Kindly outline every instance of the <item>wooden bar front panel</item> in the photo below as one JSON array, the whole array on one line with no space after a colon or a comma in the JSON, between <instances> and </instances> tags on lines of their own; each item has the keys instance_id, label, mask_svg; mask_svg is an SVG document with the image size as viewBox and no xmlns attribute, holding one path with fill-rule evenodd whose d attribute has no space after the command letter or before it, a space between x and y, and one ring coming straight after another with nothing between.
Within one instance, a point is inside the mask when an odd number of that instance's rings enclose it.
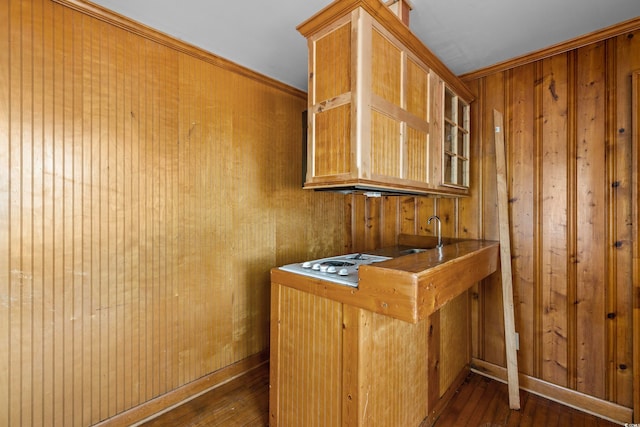
<instances>
[{"instance_id":1,"label":"wooden bar front panel","mask_svg":"<svg viewBox=\"0 0 640 427\"><path fill-rule=\"evenodd\" d=\"M427 320L413 324L321 297L274 282L272 286L270 425L283 427L304 425L317 427L349 425L360 426L418 426L427 416L429 387L428 360L429 324Z\"/></svg>"},{"instance_id":2,"label":"wooden bar front panel","mask_svg":"<svg viewBox=\"0 0 640 427\"><path fill-rule=\"evenodd\" d=\"M343 397L342 391L343 325L343 304L288 287L274 284L272 307L272 342L271 377L271 403L277 402L275 407L270 407L270 426L341 426Z\"/></svg>"}]
</instances>

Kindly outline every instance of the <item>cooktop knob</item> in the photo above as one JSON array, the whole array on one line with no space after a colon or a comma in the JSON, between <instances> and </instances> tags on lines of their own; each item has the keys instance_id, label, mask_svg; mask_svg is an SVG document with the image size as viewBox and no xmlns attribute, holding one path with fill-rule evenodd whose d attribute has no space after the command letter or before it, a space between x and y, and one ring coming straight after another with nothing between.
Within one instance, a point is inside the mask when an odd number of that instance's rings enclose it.
<instances>
[{"instance_id":1,"label":"cooktop knob","mask_svg":"<svg viewBox=\"0 0 640 427\"><path fill-rule=\"evenodd\" d=\"M326 265L321 265L320 267L320 271L323 272L327 272L328 266Z\"/></svg>"},{"instance_id":2,"label":"cooktop knob","mask_svg":"<svg viewBox=\"0 0 640 427\"><path fill-rule=\"evenodd\" d=\"M302 266L302 268L308 269L312 267L312 263L308 261L304 262L303 262L301 266Z\"/></svg>"},{"instance_id":3,"label":"cooktop knob","mask_svg":"<svg viewBox=\"0 0 640 427\"><path fill-rule=\"evenodd\" d=\"M321 266L320 263L315 263L314 265L313 263L312 269L315 270L320 270Z\"/></svg>"},{"instance_id":4,"label":"cooktop knob","mask_svg":"<svg viewBox=\"0 0 640 427\"><path fill-rule=\"evenodd\" d=\"M347 276L349 274L347 269L345 268L343 268L338 271L338 275L343 276Z\"/></svg>"},{"instance_id":5,"label":"cooktop knob","mask_svg":"<svg viewBox=\"0 0 640 427\"><path fill-rule=\"evenodd\" d=\"M327 269L327 273L332 273L332 274L337 272L337 270L335 266L329 266Z\"/></svg>"}]
</instances>

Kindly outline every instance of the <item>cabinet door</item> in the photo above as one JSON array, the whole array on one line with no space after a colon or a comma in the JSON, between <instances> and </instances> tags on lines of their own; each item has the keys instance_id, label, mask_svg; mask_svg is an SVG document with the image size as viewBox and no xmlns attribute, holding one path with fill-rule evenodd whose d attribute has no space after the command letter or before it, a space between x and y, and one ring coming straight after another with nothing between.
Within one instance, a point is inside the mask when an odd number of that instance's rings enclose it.
<instances>
[{"instance_id":1,"label":"cabinet door","mask_svg":"<svg viewBox=\"0 0 640 427\"><path fill-rule=\"evenodd\" d=\"M443 113L444 121L443 144L443 162L442 169L443 173L442 182L443 185L461 188L469 188L469 155L470 151L469 124L469 105L461 99L449 88L445 86Z\"/></svg>"},{"instance_id":2,"label":"cabinet door","mask_svg":"<svg viewBox=\"0 0 640 427\"><path fill-rule=\"evenodd\" d=\"M371 33L371 138L370 149L372 178L380 180L397 179L399 184L412 180L414 185L424 185L429 183L428 163L429 103L429 69L415 57L391 35L382 28L375 24Z\"/></svg>"},{"instance_id":3,"label":"cabinet door","mask_svg":"<svg viewBox=\"0 0 640 427\"><path fill-rule=\"evenodd\" d=\"M349 20L343 20L340 24L330 28L309 42L309 67L310 71L309 94L309 129L307 165L308 169L307 182L346 179L354 174L354 162L352 142L352 116L351 93L352 75L351 34L352 28Z\"/></svg>"}]
</instances>

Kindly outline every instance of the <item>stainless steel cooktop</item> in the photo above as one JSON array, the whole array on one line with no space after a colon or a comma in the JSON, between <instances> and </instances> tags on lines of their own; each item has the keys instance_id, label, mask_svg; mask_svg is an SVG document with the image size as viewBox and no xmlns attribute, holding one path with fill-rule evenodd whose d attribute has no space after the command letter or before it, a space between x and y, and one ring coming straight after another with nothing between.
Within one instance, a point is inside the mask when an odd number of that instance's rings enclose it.
<instances>
[{"instance_id":1,"label":"stainless steel cooktop","mask_svg":"<svg viewBox=\"0 0 640 427\"><path fill-rule=\"evenodd\" d=\"M360 266L388 260L391 257L376 255L357 253L336 256L286 265L280 267L280 269L286 271L318 279L332 282L353 287L358 287L358 270Z\"/></svg>"}]
</instances>

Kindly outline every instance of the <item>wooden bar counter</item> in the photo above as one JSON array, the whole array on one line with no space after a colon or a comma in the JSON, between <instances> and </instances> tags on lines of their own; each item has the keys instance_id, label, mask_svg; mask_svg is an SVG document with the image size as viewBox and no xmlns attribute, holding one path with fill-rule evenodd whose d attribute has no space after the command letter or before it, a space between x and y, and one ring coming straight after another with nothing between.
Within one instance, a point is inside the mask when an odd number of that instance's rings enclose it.
<instances>
[{"instance_id":1,"label":"wooden bar counter","mask_svg":"<svg viewBox=\"0 0 640 427\"><path fill-rule=\"evenodd\" d=\"M429 378L436 370L429 366L430 325L429 315L477 282L496 270L498 259L498 246L497 242L463 241L449 244L440 249L431 249L360 267L358 288L352 288L276 269L272 269L270 392L270 426L420 426L430 414L430 401ZM422 242L411 242L411 236L403 236L404 244Z\"/></svg>"}]
</instances>

